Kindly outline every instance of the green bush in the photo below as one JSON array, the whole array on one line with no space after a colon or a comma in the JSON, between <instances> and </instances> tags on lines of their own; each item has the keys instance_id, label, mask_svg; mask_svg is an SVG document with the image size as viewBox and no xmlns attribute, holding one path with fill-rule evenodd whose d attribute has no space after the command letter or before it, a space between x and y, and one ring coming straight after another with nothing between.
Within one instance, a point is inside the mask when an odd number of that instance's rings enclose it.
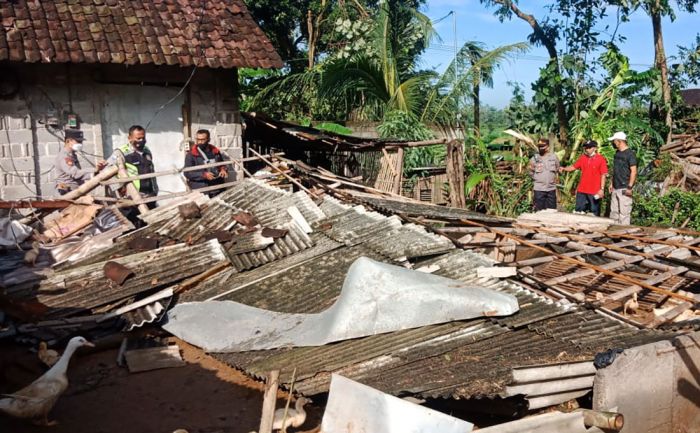
<instances>
[{"instance_id":1,"label":"green bush","mask_svg":"<svg viewBox=\"0 0 700 433\"><path fill-rule=\"evenodd\" d=\"M655 192L636 196L633 209L632 223L641 226L679 227L687 221L686 227L695 230L700 230L700 194L676 189L672 189L667 194L662 196Z\"/></svg>"}]
</instances>

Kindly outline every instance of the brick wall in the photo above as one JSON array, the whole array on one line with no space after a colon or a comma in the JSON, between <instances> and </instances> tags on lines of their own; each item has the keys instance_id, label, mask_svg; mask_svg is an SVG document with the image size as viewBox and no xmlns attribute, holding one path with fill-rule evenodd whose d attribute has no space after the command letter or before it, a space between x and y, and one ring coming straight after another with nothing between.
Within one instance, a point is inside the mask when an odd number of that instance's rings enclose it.
<instances>
[{"instance_id":1,"label":"brick wall","mask_svg":"<svg viewBox=\"0 0 700 433\"><path fill-rule=\"evenodd\" d=\"M98 159L104 157L103 134L103 115L102 110L106 85L121 84L137 84L145 82L183 82L189 71L181 68L163 68L107 66L21 65L16 67L22 80L22 91L11 100L0 100L0 199L7 200L39 195L46 197L56 196L53 184L55 178L54 161L62 146L62 127L52 128L46 124L47 114L55 114L64 120L67 113L71 112L79 115L80 127L86 138L83 148L85 152L96 156L81 155L81 167L87 168ZM192 132L204 127L212 131L212 141L234 158L241 158L242 132L235 88L235 74L230 71L201 70L191 84L191 116Z\"/></svg>"}]
</instances>

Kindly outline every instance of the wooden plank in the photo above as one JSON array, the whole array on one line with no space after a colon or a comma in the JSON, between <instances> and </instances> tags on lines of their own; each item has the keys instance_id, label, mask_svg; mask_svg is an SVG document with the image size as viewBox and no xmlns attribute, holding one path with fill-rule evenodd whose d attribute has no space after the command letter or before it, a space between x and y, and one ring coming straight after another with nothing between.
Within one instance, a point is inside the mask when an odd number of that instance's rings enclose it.
<instances>
[{"instance_id":1,"label":"wooden plank","mask_svg":"<svg viewBox=\"0 0 700 433\"><path fill-rule=\"evenodd\" d=\"M73 204L73 201L57 199L59 200L28 200L6 201L0 201L0 209L22 209L26 208L43 209L63 209Z\"/></svg>"},{"instance_id":2,"label":"wooden plank","mask_svg":"<svg viewBox=\"0 0 700 433\"><path fill-rule=\"evenodd\" d=\"M572 273L559 276L545 281L545 284L554 286L558 284L594 274L597 272L592 269L584 269ZM604 264L599 267L605 269L609 269L611 270L621 268L627 265L636 261L640 261L643 259L640 257L635 257L631 260L620 260Z\"/></svg>"},{"instance_id":3,"label":"wooden plank","mask_svg":"<svg viewBox=\"0 0 700 433\"><path fill-rule=\"evenodd\" d=\"M657 317L648 325L650 328L654 328L662 324L672 320L684 312L693 307L693 304L687 302L683 302L678 305L670 310Z\"/></svg>"},{"instance_id":4,"label":"wooden plank","mask_svg":"<svg viewBox=\"0 0 700 433\"><path fill-rule=\"evenodd\" d=\"M665 272L662 273L644 280L642 281L648 284L658 284L674 276L684 272L688 269L686 268L679 268L674 270ZM634 293L637 293L643 289L637 285L632 285L624 289L616 292L606 297L606 298L610 300L619 301L626 298L630 296Z\"/></svg>"},{"instance_id":5,"label":"wooden plank","mask_svg":"<svg viewBox=\"0 0 700 433\"><path fill-rule=\"evenodd\" d=\"M549 254L554 255L563 260L572 263L595 270L601 273L618 279L634 285L638 285L654 292L663 294L680 300L691 302L694 304L698 302L694 297L686 296L664 289L659 288L639 280L602 268L599 266L587 263L583 263L573 258L562 255L546 248L532 243L526 240L496 230L483 224L473 221L464 219L462 221L466 224L488 228L489 231L502 236L510 238L522 244L539 250ZM605 244L600 244L600 246L605 246Z\"/></svg>"},{"instance_id":6,"label":"wooden plank","mask_svg":"<svg viewBox=\"0 0 700 433\"><path fill-rule=\"evenodd\" d=\"M177 345L168 345L170 346L155 347L125 351L125 358L130 372L133 373L165 368L181 367L187 364L181 357L180 350Z\"/></svg>"},{"instance_id":7,"label":"wooden plank","mask_svg":"<svg viewBox=\"0 0 700 433\"><path fill-rule=\"evenodd\" d=\"M619 234L604 232L605 235L610 237L617 238L624 238L636 240L640 242L648 243L653 244L661 244L675 247L680 248L685 248L690 249L696 251L700 251L700 247L695 246L678 242L668 241L661 239L650 238L646 237L626 234Z\"/></svg>"},{"instance_id":8,"label":"wooden plank","mask_svg":"<svg viewBox=\"0 0 700 433\"><path fill-rule=\"evenodd\" d=\"M265 389L260 426L258 432L261 433L271 433L273 423L277 397L277 392L279 384L279 370L274 370L269 373Z\"/></svg>"}]
</instances>

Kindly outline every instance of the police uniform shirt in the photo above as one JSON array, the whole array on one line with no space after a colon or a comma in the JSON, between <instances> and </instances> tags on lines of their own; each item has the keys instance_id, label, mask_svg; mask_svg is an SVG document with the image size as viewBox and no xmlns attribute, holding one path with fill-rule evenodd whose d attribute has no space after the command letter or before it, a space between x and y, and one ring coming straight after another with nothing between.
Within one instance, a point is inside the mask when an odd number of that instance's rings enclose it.
<instances>
[{"instance_id":1,"label":"police uniform shirt","mask_svg":"<svg viewBox=\"0 0 700 433\"><path fill-rule=\"evenodd\" d=\"M74 151L63 148L58 154L55 160L56 177L55 182L57 190L67 191L75 189L80 185L93 173L93 169L82 169L77 156Z\"/></svg>"}]
</instances>

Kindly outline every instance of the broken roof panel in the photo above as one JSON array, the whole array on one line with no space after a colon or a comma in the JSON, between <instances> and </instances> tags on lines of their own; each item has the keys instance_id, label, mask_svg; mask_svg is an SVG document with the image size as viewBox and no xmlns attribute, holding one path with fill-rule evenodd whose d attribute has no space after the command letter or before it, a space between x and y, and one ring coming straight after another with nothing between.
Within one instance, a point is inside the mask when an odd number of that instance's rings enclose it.
<instances>
[{"instance_id":1,"label":"broken roof panel","mask_svg":"<svg viewBox=\"0 0 700 433\"><path fill-rule=\"evenodd\" d=\"M465 219L487 223L508 223L513 220L507 218L488 215L457 208L441 206L428 203L423 203L406 199L381 197L350 190L346 190L359 200L376 209L395 214L431 219L432 218L444 220L465 220Z\"/></svg>"},{"instance_id":2,"label":"broken roof panel","mask_svg":"<svg viewBox=\"0 0 700 433\"><path fill-rule=\"evenodd\" d=\"M64 317L86 312L141 293L163 287L205 271L218 262L227 261L226 255L221 245L215 239L207 242L191 246L181 244L117 258L111 260L129 268L135 274L121 285L117 285L104 275L104 262L71 268L55 273L40 283L39 287L28 290L24 289L21 294L12 288L6 289L4 295L16 302L36 305L45 312L48 317Z\"/></svg>"},{"instance_id":3,"label":"broken roof panel","mask_svg":"<svg viewBox=\"0 0 700 433\"><path fill-rule=\"evenodd\" d=\"M208 351L237 352L288 347L320 346L328 343L483 316L506 316L518 311L518 300L510 294L471 283L461 283L455 280L373 260L363 256L353 261L345 275L340 294L330 307L316 314L278 312L229 301L214 301L199 303L181 303L169 312L165 329L179 337Z\"/></svg>"}]
</instances>

